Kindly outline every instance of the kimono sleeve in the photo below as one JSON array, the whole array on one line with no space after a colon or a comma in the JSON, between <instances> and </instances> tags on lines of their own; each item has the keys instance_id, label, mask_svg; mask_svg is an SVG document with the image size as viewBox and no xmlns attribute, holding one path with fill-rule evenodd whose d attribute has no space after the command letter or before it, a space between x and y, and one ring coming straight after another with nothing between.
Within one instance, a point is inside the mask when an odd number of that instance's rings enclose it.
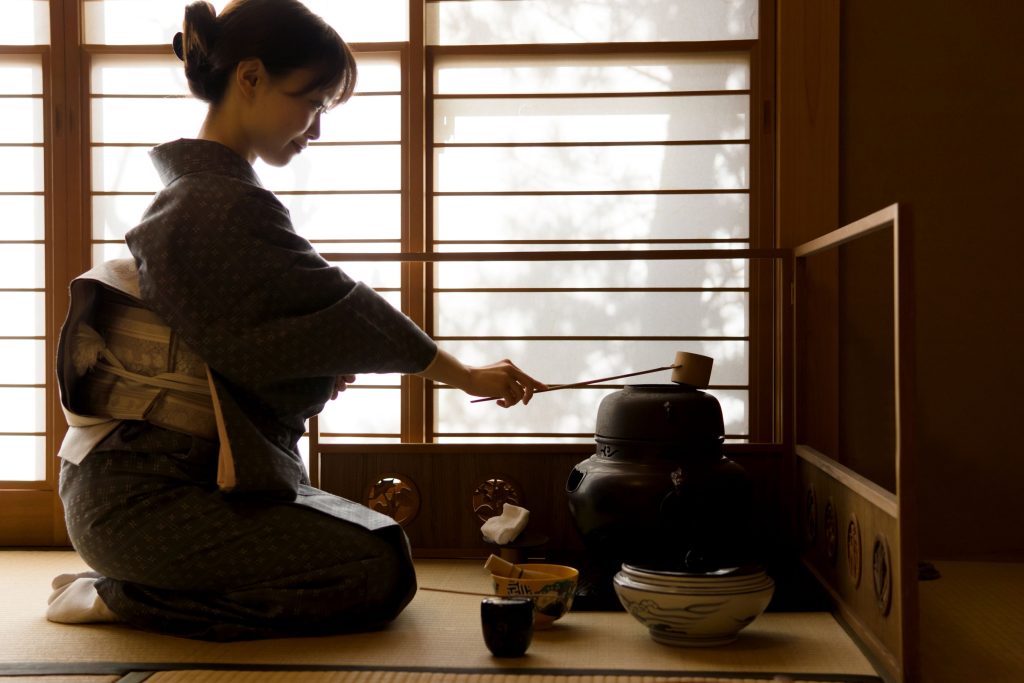
<instances>
[{"instance_id":1,"label":"kimono sleeve","mask_svg":"<svg viewBox=\"0 0 1024 683\"><path fill-rule=\"evenodd\" d=\"M240 385L263 385L298 379L360 373L415 372L423 370L436 355L436 345L430 337L371 288L355 281L320 256L305 239L294 232L288 212L270 192L249 186L228 202L216 202L209 184L183 177L158 197L141 225L130 233L127 240L139 266L142 297L218 372Z\"/></svg>"}]
</instances>

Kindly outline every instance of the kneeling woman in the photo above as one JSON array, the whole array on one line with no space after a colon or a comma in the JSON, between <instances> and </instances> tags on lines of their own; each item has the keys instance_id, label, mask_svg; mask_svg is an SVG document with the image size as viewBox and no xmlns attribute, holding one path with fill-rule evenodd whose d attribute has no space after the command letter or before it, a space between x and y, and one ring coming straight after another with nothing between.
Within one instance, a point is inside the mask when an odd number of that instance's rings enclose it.
<instances>
[{"instance_id":1,"label":"kneeling woman","mask_svg":"<svg viewBox=\"0 0 1024 683\"><path fill-rule=\"evenodd\" d=\"M59 385L70 428L62 448L60 489L72 544L93 571L55 578L47 617L58 622L120 621L140 628L196 638L226 640L332 633L377 627L394 618L412 598L416 587L407 538L391 518L311 487L296 446L307 422L358 373L413 373L478 396L497 396L504 407L527 401L541 385L508 361L470 368L439 349L427 335L373 291L323 260L294 230L287 210L260 182L251 165L257 159L283 167L319 135L321 114L351 97L356 75L355 59L336 32L295 0L234 0L218 17L208 2L191 3L175 44L192 92L210 105L198 138L159 145L150 155L165 186L126 239L134 259L105 264L76 279L58 353Z\"/></svg>"}]
</instances>

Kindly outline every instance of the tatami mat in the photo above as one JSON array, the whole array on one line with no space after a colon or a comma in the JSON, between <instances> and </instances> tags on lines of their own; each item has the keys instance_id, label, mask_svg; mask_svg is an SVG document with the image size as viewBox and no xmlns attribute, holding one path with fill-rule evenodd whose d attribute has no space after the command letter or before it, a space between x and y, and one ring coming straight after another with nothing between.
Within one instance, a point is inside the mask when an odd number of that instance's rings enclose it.
<instances>
[{"instance_id":1,"label":"tatami mat","mask_svg":"<svg viewBox=\"0 0 1024 683\"><path fill-rule=\"evenodd\" d=\"M935 562L941 576L938 580L920 582L922 680L926 683L962 683L966 681L977 681L987 683L1021 683L1024 679L1024 563L996 562Z\"/></svg>"},{"instance_id":2,"label":"tatami mat","mask_svg":"<svg viewBox=\"0 0 1024 683\"><path fill-rule=\"evenodd\" d=\"M119 675L104 675L100 676L86 675L44 675L40 676L6 676L1 679L3 683L119 683L122 677Z\"/></svg>"},{"instance_id":3,"label":"tatami mat","mask_svg":"<svg viewBox=\"0 0 1024 683\"><path fill-rule=\"evenodd\" d=\"M738 642L719 648L674 648L655 643L627 613L570 612L550 630L537 632L526 656L515 659L494 659L484 645L479 624L479 597L421 590L403 614L385 631L341 636L233 643L209 643L146 633L114 625L63 626L45 621L44 612L51 578L58 573L85 569L81 561L71 552L0 551L0 575L4 580L8 603L0 616L0 672L14 674L67 672L98 675L140 669L181 669L186 667L220 669L203 675L227 677L229 666L293 669L280 675L297 676L302 668L390 669L395 676L443 671L456 673L489 672L507 674L524 671L606 675L734 673L770 680L773 673L842 675L875 676L874 670L851 639L828 613L766 613L740 634ZM462 591L489 592L489 579L480 562L432 561L417 562L420 586ZM160 683L182 680L183 672L168 672L149 679ZM387 680L434 683L428 678L376 679ZM300 677L261 680L307 680ZM190 680L235 680L228 677ZM321 669L316 680L328 680Z\"/></svg>"},{"instance_id":4,"label":"tatami mat","mask_svg":"<svg viewBox=\"0 0 1024 683\"><path fill-rule=\"evenodd\" d=\"M147 679L145 683L526 683L523 674L470 674L395 672L341 672L331 673L317 672L277 672L201 671L189 670L173 672L160 672ZM687 676L671 676L575 675L540 674L529 676L529 683L767 683L811 683L805 679L780 676L768 678Z\"/></svg>"}]
</instances>

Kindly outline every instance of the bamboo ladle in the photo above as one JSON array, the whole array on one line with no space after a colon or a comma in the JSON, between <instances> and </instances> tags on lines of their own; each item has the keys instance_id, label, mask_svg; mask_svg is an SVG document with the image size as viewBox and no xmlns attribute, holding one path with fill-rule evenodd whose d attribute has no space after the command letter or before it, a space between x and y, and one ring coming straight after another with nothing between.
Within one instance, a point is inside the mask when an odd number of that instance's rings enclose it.
<instances>
[{"instance_id":1,"label":"bamboo ladle","mask_svg":"<svg viewBox=\"0 0 1024 683\"><path fill-rule=\"evenodd\" d=\"M676 352L674 363L671 365L567 384L551 385L546 389L534 391L535 394L565 389L581 387L608 381L649 374L666 370L672 370L671 381L678 384L692 386L696 388L706 388L709 383L713 358L688 352ZM470 402L475 403L498 400L499 397L476 398Z\"/></svg>"}]
</instances>

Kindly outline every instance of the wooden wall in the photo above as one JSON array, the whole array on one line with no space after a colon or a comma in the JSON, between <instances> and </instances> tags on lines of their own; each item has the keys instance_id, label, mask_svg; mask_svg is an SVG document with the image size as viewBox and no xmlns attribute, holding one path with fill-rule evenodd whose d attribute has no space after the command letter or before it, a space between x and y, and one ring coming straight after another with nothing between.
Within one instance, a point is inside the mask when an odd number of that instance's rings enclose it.
<instances>
[{"instance_id":1,"label":"wooden wall","mask_svg":"<svg viewBox=\"0 0 1024 683\"><path fill-rule=\"evenodd\" d=\"M553 445L453 446L443 449L433 444L353 445L327 446L320 463L322 489L374 507L370 491L376 481L395 477L412 484L416 493L404 495L418 502L418 512L400 513L396 519L408 514L405 528L417 557L485 557L496 549L483 541L480 529L483 519L494 513L483 509L479 518L477 508L488 504L500 511L501 490L492 502L484 494L496 493L488 483L498 480L508 483L518 496L514 503L530 510L530 521L525 532L542 535L548 540L533 553L539 557L566 558L583 554L584 546L569 509L566 482L574 466L594 454L594 443ZM788 485L783 476L783 450L770 446L737 445L726 445L726 455L744 468L753 483L755 508L760 512L754 521L757 552L770 566L784 565L793 555L789 535Z\"/></svg>"},{"instance_id":2,"label":"wooden wall","mask_svg":"<svg viewBox=\"0 0 1024 683\"><path fill-rule=\"evenodd\" d=\"M1024 22L1024 4L1005 0L980 5L968 0L928 1L850 0L840 5L839 220L843 224L896 201L911 214L914 248L916 415L919 541L922 559L1024 553L1024 462L1015 428L1023 414L1020 395L1024 382L1024 280L1020 275L1024 244L1024 219L1021 215L1024 148L1024 67L1019 34Z\"/></svg>"}]
</instances>

